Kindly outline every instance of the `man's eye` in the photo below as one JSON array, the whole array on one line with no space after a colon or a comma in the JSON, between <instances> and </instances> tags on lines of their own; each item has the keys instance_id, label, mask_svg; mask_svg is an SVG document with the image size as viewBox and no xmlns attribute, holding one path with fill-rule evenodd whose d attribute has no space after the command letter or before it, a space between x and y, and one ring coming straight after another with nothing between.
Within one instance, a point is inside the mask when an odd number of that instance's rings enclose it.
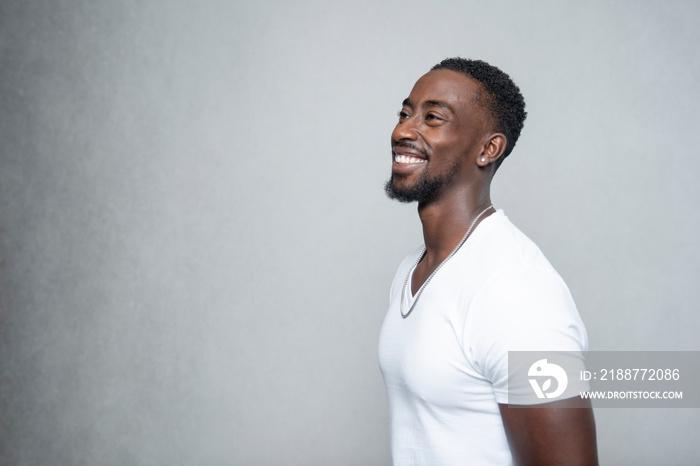
<instances>
[{"instance_id":1,"label":"man's eye","mask_svg":"<svg viewBox=\"0 0 700 466\"><path fill-rule=\"evenodd\" d=\"M432 114L428 114L427 116L426 114L426 120L440 120L443 118L441 118L436 115Z\"/></svg>"},{"instance_id":2,"label":"man's eye","mask_svg":"<svg viewBox=\"0 0 700 466\"><path fill-rule=\"evenodd\" d=\"M398 113L398 117L401 119L407 118L410 116L404 111L399 111Z\"/></svg>"}]
</instances>

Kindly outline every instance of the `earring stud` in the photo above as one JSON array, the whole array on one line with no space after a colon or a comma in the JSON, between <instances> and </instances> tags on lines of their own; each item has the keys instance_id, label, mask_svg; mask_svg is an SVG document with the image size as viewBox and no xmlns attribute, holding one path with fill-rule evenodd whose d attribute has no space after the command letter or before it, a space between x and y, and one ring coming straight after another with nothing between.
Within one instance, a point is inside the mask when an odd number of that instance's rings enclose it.
<instances>
[{"instance_id":1,"label":"earring stud","mask_svg":"<svg viewBox=\"0 0 700 466\"><path fill-rule=\"evenodd\" d=\"M481 162L485 162L486 161L485 157L482 157L481 160Z\"/></svg>"}]
</instances>

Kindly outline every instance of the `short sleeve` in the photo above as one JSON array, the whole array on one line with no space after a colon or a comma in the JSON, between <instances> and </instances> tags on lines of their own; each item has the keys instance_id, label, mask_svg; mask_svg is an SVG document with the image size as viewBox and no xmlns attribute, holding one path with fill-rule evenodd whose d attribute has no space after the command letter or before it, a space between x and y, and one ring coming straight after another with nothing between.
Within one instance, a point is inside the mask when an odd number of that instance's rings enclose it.
<instances>
[{"instance_id":1,"label":"short sleeve","mask_svg":"<svg viewBox=\"0 0 700 466\"><path fill-rule=\"evenodd\" d=\"M552 268L519 267L504 271L491 278L475 296L468 309L463 331L463 345L464 353L470 364L491 382L497 403L508 404L508 351L540 351L577 352L581 354L587 350L587 337L585 329L568 289L559 275ZM529 389L529 387L511 387L512 391L519 389ZM541 400L545 402L554 400Z\"/></svg>"}]
</instances>

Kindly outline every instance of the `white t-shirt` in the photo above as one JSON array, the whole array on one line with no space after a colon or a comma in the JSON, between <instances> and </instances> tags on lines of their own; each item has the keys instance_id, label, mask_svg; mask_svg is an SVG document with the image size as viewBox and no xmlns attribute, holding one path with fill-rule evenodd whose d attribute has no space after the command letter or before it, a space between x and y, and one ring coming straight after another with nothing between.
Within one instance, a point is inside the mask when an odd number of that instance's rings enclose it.
<instances>
[{"instance_id":1,"label":"white t-shirt","mask_svg":"<svg viewBox=\"0 0 700 466\"><path fill-rule=\"evenodd\" d=\"M379 343L379 361L387 391L391 424L391 445L394 465L507 465L513 462L507 441L498 405L508 403L508 351L584 351L588 348L586 332L566 285L533 242L515 227L499 210L483 220L456 254L441 268L424 289L410 315L403 319L400 309L401 294L407 276L422 253L423 247L403 259L391 288L389 308L382 327Z\"/></svg>"}]
</instances>

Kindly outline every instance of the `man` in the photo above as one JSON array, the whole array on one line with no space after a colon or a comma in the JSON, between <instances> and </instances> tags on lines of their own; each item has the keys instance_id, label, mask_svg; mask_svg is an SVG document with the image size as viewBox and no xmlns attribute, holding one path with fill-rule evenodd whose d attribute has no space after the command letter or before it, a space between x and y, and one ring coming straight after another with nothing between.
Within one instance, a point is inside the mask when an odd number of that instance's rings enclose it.
<instances>
[{"instance_id":1,"label":"man","mask_svg":"<svg viewBox=\"0 0 700 466\"><path fill-rule=\"evenodd\" d=\"M508 75L483 61L455 58L442 61L417 81L401 110L391 138L393 163L391 179L385 184L388 196L403 202L417 201L425 245L402 261L392 285L389 308L380 334L379 357L390 408L392 457L395 466L416 465L597 464L595 428L590 404L576 398L545 403L531 409L508 406L508 351L586 351L586 332L566 286L536 246L491 205L490 186L494 173L515 145L526 117L524 98Z\"/></svg>"}]
</instances>

